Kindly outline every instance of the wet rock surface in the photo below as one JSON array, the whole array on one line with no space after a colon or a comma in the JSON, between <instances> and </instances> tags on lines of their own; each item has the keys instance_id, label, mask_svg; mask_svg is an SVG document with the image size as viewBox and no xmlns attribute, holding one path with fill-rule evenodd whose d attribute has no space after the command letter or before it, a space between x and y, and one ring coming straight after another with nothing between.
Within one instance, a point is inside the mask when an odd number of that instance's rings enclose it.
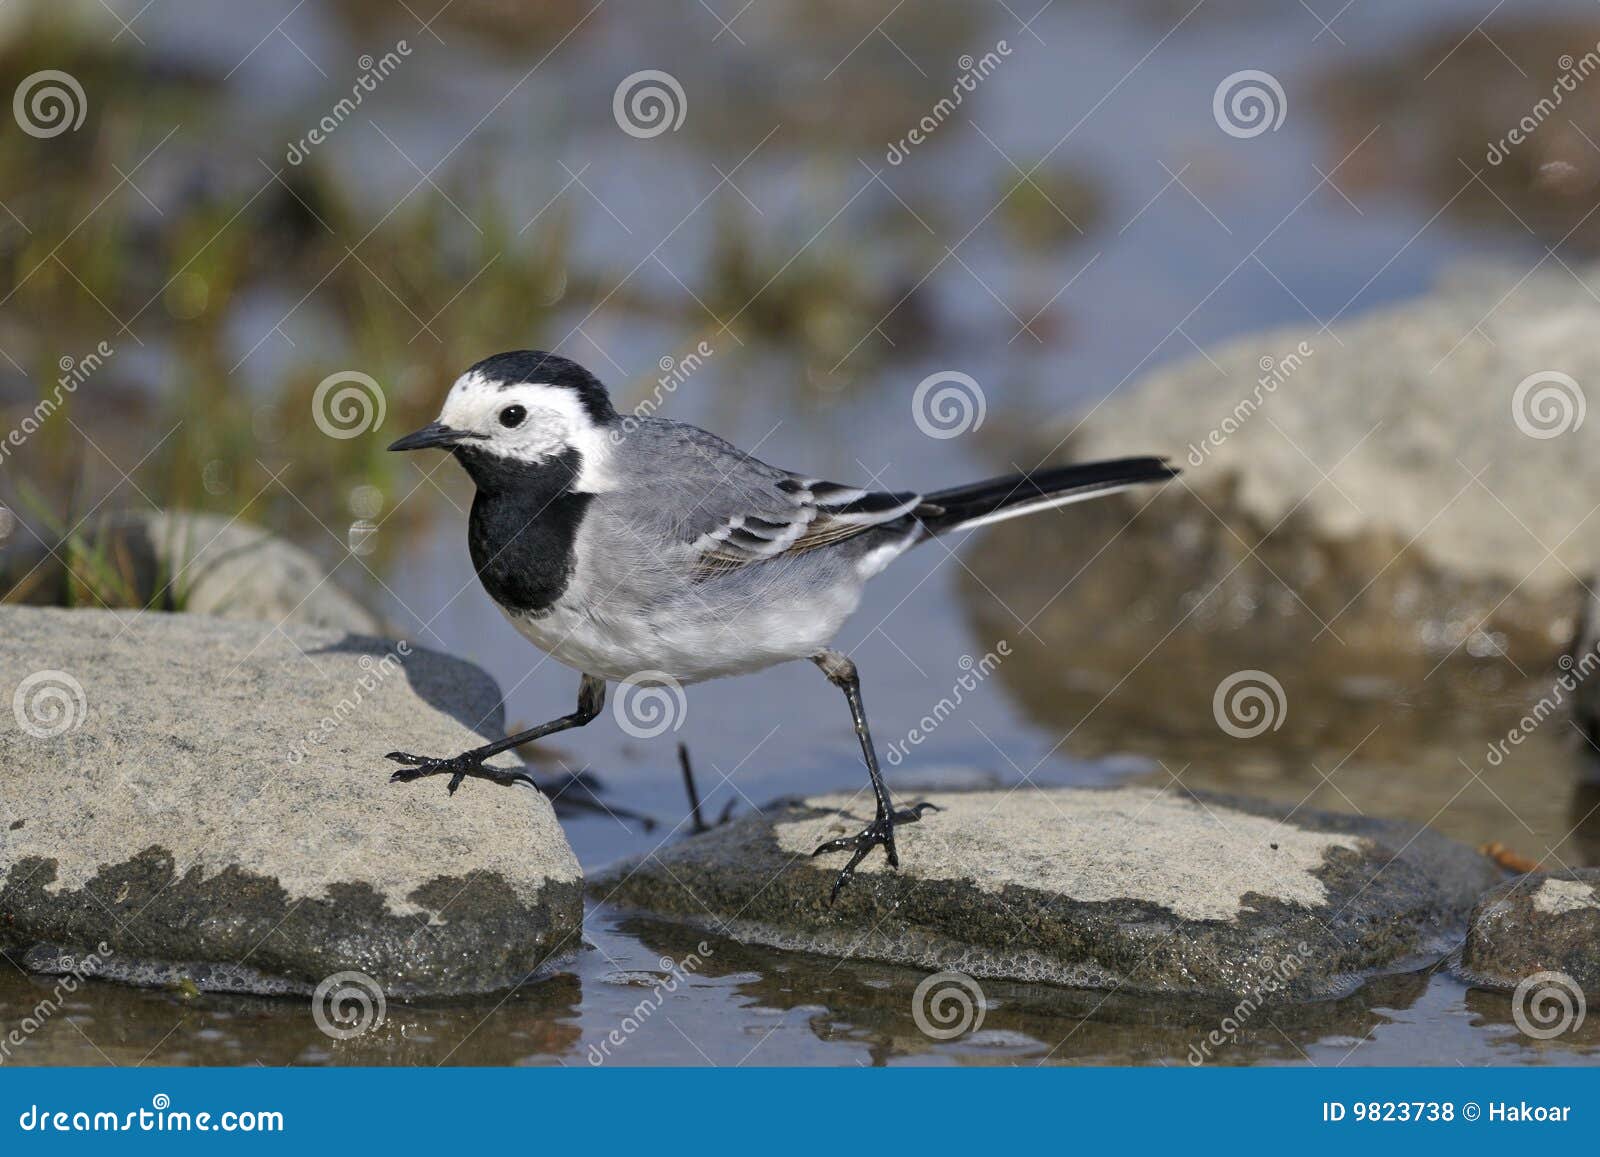
<instances>
[{"instance_id":1,"label":"wet rock surface","mask_svg":"<svg viewBox=\"0 0 1600 1157\"><path fill-rule=\"evenodd\" d=\"M1368 975L1426 964L1457 945L1473 901L1502 874L1465 846L1412 826L1323 813L1298 812L1286 822L1268 806L1222 797L1190 797L1146 788L1026 790L935 794L930 799L944 809L897 831L902 870L890 872L880 851L869 857L831 910L826 899L843 857L810 858L818 843L859 830L871 816L870 799L841 795L785 803L614 869L593 884L592 895L606 902L685 919L741 941L1004 979L1136 992L1304 1001L1347 993Z\"/></svg>"},{"instance_id":2,"label":"wet rock surface","mask_svg":"<svg viewBox=\"0 0 1600 1157\"><path fill-rule=\"evenodd\" d=\"M1522 980L1540 973L1565 973L1577 986L1590 995L1600 994L1600 868L1583 868L1553 874L1535 873L1507 883L1484 895L1474 910L1459 969L1464 980L1487 987L1514 990Z\"/></svg>"},{"instance_id":3,"label":"wet rock surface","mask_svg":"<svg viewBox=\"0 0 1600 1157\"><path fill-rule=\"evenodd\" d=\"M503 732L499 689L487 674L467 663L391 641L307 628L277 629L194 616L0 607L0 700L14 708L0 713L0 948L41 968L107 947L99 973L136 982L165 983L187 978L204 990L307 991L340 970L360 970L394 996L488 991L509 986L580 944L581 872L547 801L531 787L470 779L452 799L442 778L391 786L383 753L396 748L448 756Z\"/></svg>"}]
</instances>

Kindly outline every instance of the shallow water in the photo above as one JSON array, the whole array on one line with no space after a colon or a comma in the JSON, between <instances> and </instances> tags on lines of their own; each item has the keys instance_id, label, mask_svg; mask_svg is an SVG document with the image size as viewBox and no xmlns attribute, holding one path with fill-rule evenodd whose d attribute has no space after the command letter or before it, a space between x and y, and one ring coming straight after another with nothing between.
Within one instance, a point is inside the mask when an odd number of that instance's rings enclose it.
<instances>
[{"instance_id":1,"label":"shallow water","mask_svg":"<svg viewBox=\"0 0 1600 1157\"><path fill-rule=\"evenodd\" d=\"M1019 457L1045 427L1158 366L1240 333L1343 317L1420 293L1463 258L1530 266L1544 250L1521 230L1453 219L1420 191L1373 181L1349 201L1321 182L1362 135L1317 114L1313 83L1421 36L1474 26L1483 5L1432 0L1397 11L1349 7L1329 36L1301 5L1052 5L1025 31L1003 8L912 7L850 65L859 29L834 27L804 4L753 6L742 46L689 5L675 17L595 23L522 85L452 172L491 183L524 220L566 188L581 219L576 245L615 280L687 308L716 351L664 400L664 415L699 422L778 464L848 482L927 488L1034 464ZM990 983L982 1028L953 1041L932 1040L912 1018L917 972L708 942L703 964L615 1044L668 959L696 951L700 934L594 906L584 949L568 969L499 1000L391 1006L380 1029L342 1043L319 1032L305 1002L86 986L15 1052L17 1063L285 1064L621 1064L1184 1063L1229 1009ZM1132 781L1239 792L1292 804L1422 821L1474 845L1497 840L1548 864L1600 864L1600 790L1577 736L1553 721L1497 768L1482 753L1539 693L1540 672L1418 704L1405 692L1294 706L1339 720L1312 740L1231 744L1201 721L1121 714L1092 759L1060 740L1079 716L1027 695L1030 663L1059 663L999 591L973 582L963 556L984 548L983 537L914 552L876 582L839 642L858 661L879 746L896 744L998 639L976 624L1000 622L1021 653L893 768L892 783L1077 785ZM709 813L863 783L844 703L807 663L693 688L675 731L648 742L628 738L606 717L540 747L539 770L597 776L600 802L660 818L655 830L619 816L569 814L565 827L586 869L607 865L682 832L685 807L672 741L690 744ZM1432 972L1383 978L1338 1003L1257 1012L1208 1061L1243 1064L1594 1063L1600 1059L1600 1019L1551 1042L1531 1040L1512 1024L1509 999ZM464 549L466 489L453 464L413 461L386 499L427 529L384 550L374 574L336 532L313 544L406 635L483 664L506 688L509 720L528 725L569 711L578 679L514 635L477 585ZM340 129L338 158L379 214L417 178L400 154L432 166L528 68L521 57L483 49L452 30L444 46L413 34L424 65L397 73L369 114L394 141L355 121ZM593 366L633 401L649 394L659 358L686 350L691 322L593 306L587 298L564 307L532 337ZM273 122L309 83L297 47L336 72L388 30L359 33L309 9L294 25L296 47L271 39L239 74L231 114L250 147L277 156ZM1054 246L1025 243L994 205L1011 180L1059 143L1053 160L1093 179L1084 236ZM802 252L791 281L811 261L853 263L895 291L803 307L805 354L761 331L773 322L740 304ZM618 133L609 113L614 78L667 57L689 86L686 135L641 143ZM745 214L761 249L727 330L684 299L683 283L715 301L706 197L760 206ZM1218 133L1208 99L1219 77L1266 61L1286 82L1290 111L1281 130L1243 143ZM883 152L947 86L958 53L985 51L1003 37L1016 49L968 107L902 166L885 165ZM910 392L925 375L952 368L984 386L987 422L967 437L930 439L910 419ZM219 28L182 4L160 4L139 27L152 42L232 64L272 26ZM258 390L292 354L267 336L304 286L287 284L283 300L250 299L237 310L238 381ZM339 323L311 306L282 326L297 356L329 348ZM53 983L0 973L0 1025L23 1018ZM804 53L785 49L781 11L815 34ZM903 281L920 287L879 329L863 310L896 301ZM1521 4L1518 19L1592 6ZM468 292L454 309L488 309Z\"/></svg>"},{"instance_id":2,"label":"shallow water","mask_svg":"<svg viewBox=\"0 0 1600 1157\"><path fill-rule=\"evenodd\" d=\"M1550 1041L1534 1041L1516 1029L1507 996L1472 990L1444 974L1415 973L1379 979L1344 1001L1244 1013L1209 1003L1155 1001L984 981L984 1017L955 1040L932 1040L912 1014L920 972L895 967L749 949L652 921L593 909L586 924L589 946L570 970L501 998L452 1003L388 1004L381 1024L353 1040L332 1041L315 1025L308 1002L213 995L191 997L93 983L72 996L15 1053L10 1064L552 1064L575 1065L1193 1064L1378 1065L1409 1064L1600 1064L1600 1026L1593 1020ZM0 1017L12 1023L49 996L49 984L10 977L0 980ZM704 964L685 975L672 967L698 953ZM1207 1039L1232 1014L1237 1023L1214 1044Z\"/></svg>"}]
</instances>

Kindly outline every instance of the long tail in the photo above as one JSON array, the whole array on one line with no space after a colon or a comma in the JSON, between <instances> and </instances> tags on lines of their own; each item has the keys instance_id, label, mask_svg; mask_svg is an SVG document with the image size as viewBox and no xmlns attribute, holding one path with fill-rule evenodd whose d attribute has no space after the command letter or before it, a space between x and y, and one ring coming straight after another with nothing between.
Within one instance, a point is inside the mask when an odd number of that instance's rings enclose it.
<instances>
[{"instance_id":1,"label":"long tail","mask_svg":"<svg viewBox=\"0 0 1600 1157\"><path fill-rule=\"evenodd\" d=\"M960 529L969 529L1127 489L1137 485L1165 481L1180 473L1163 458L1137 457L1043 469L1031 473L1006 476L929 494L912 514L933 535Z\"/></svg>"}]
</instances>

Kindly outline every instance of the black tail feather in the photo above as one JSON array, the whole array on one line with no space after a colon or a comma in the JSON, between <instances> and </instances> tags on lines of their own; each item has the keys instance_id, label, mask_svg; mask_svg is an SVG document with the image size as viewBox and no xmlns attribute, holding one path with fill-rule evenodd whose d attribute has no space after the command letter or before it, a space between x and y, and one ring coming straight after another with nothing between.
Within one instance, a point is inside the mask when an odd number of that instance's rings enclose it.
<instances>
[{"instance_id":1,"label":"black tail feather","mask_svg":"<svg viewBox=\"0 0 1600 1157\"><path fill-rule=\"evenodd\" d=\"M1024 514L1037 509L1047 509L1139 484L1161 482L1176 476L1180 472L1161 457L1136 457L1041 469L1028 473L999 477L930 494L913 514L932 535L974 524Z\"/></svg>"}]
</instances>

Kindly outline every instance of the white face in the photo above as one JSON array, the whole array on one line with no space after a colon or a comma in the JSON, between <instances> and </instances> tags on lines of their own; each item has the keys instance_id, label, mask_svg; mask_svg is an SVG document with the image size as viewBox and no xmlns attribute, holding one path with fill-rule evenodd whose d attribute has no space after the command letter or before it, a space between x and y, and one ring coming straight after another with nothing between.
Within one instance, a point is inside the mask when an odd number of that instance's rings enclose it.
<instances>
[{"instance_id":1,"label":"white face","mask_svg":"<svg viewBox=\"0 0 1600 1157\"><path fill-rule=\"evenodd\" d=\"M446 398L438 420L449 428L481 436L466 443L475 449L533 465L577 448L583 461L577 489L592 493L605 489L605 463L611 442L586 413L579 398L569 389L538 383L501 384L470 372L457 379Z\"/></svg>"}]
</instances>

